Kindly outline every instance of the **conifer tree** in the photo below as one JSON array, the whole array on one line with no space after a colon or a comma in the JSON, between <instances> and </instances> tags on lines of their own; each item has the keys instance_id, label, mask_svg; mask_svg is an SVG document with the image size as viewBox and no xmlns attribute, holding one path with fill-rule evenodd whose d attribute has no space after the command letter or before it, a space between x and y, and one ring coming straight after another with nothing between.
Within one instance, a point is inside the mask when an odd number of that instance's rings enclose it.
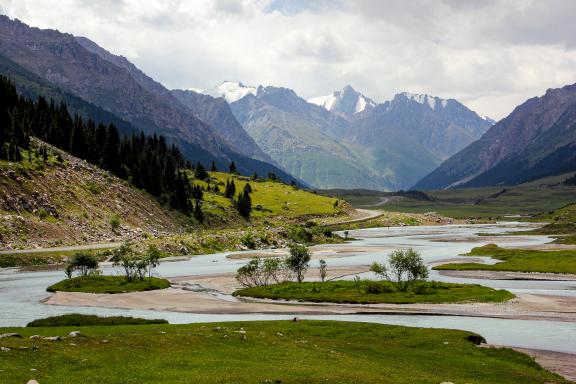
<instances>
[{"instance_id":1,"label":"conifer tree","mask_svg":"<svg viewBox=\"0 0 576 384\"><path fill-rule=\"evenodd\" d=\"M232 161L229 166L229 171L232 175L233 174L237 173L237 169L234 161Z\"/></svg>"},{"instance_id":2,"label":"conifer tree","mask_svg":"<svg viewBox=\"0 0 576 384\"><path fill-rule=\"evenodd\" d=\"M211 172L216 172L218 171L216 165L215 161L212 161L212 163L210 169Z\"/></svg>"},{"instance_id":3,"label":"conifer tree","mask_svg":"<svg viewBox=\"0 0 576 384\"><path fill-rule=\"evenodd\" d=\"M228 198L233 198L236 192L236 189L235 184L233 180L227 180L225 190L225 197Z\"/></svg>"},{"instance_id":4,"label":"conifer tree","mask_svg":"<svg viewBox=\"0 0 576 384\"><path fill-rule=\"evenodd\" d=\"M205 180L209 178L209 175L205 169L202 163L198 163L197 167L196 165L194 177L199 180Z\"/></svg>"}]
</instances>

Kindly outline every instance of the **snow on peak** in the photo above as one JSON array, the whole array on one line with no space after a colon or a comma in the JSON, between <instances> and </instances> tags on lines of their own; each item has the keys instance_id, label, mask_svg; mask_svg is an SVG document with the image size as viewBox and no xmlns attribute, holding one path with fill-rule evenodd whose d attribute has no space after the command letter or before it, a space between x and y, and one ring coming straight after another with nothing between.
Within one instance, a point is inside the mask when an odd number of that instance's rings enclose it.
<instances>
[{"instance_id":1,"label":"snow on peak","mask_svg":"<svg viewBox=\"0 0 576 384\"><path fill-rule=\"evenodd\" d=\"M202 94L206 94L207 92L208 91L204 90L198 88L190 87L191 88L187 88L186 91L190 91L196 93Z\"/></svg>"},{"instance_id":2,"label":"snow on peak","mask_svg":"<svg viewBox=\"0 0 576 384\"><path fill-rule=\"evenodd\" d=\"M423 105L427 104L433 111L438 103L443 108L447 106L448 100L437 97L424 94L415 94L407 92L404 92L400 94L410 100L412 100Z\"/></svg>"},{"instance_id":3,"label":"snow on peak","mask_svg":"<svg viewBox=\"0 0 576 384\"><path fill-rule=\"evenodd\" d=\"M321 96L312 98L307 100L307 102L320 106L330 111L333 107L336 101L337 101L337 97L335 96L336 92L333 93L333 94L325 96Z\"/></svg>"},{"instance_id":4,"label":"snow on peak","mask_svg":"<svg viewBox=\"0 0 576 384\"><path fill-rule=\"evenodd\" d=\"M310 103L318 105L330 111L331 111L338 107L345 96L350 97L350 96L356 99L354 107L354 114L364 111L368 107L375 107L376 103L353 89L350 85L346 85L341 91L334 91L331 95L315 97L307 100Z\"/></svg>"},{"instance_id":5,"label":"snow on peak","mask_svg":"<svg viewBox=\"0 0 576 384\"><path fill-rule=\"evenodd\" d=\"M213 95L218 97L222 97L229 103L231 103L241 99L245 96L249 94L256 95L257 91L256 87L247 86L239 82L225 81L209 93Z\"/></svg>"}]
</instances>

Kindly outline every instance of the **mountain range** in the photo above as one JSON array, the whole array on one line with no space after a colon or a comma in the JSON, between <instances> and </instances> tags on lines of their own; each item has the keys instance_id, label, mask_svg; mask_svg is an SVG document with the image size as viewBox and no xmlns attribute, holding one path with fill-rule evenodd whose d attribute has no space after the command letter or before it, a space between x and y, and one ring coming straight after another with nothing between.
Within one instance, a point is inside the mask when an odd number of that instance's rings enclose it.
<instances>
[{"instance_id":1,"label":"mountain range","mask_svg":"<svg viewBox=\"0 0 576 384\"><path fill-rule=\"evenodd\" d=\"M558 172L571 167L572 87L551 91L541 98L531 100L519 107L507 118L493 126L494 121L481 117L456 100L403 92L384 102L377 102L348 85L329 95L305 99L289 88L270 86L251 86L235 81L225 81L210 91L196 89L170 90L144 73L124 57L112 54L89 39L53 30L33 28L19 21L0 15L0 73L10 77L23 95L33 98L43 96L66 103L71 111L105 123L114 123L124 135L139 132L161 134L178 147L189 160L208 164L213 161L223 169L233 160L241 173L266 175L271 172L285 180L316 188L365 188L383 190L415 188L439 188L513 183L535 177L551 168Z\"/></svg>"},{"instance_id":2,"label":"mountain range","mask_svg":"<svg viewBox=\"0 0 576 384\"><path fill-rule=\"evenodd\" d=\"M127 130L161 134L177 145L188 159L208 163L215 161L219 167L226 167L234 160L239 171L248 174L255 172L262 174L272 172L287 181L296 180L273 164L265 161L269 159L254 145L253 141L243 130L235 131L228 138L226 130L235 128L222 122L215 128L184 104L169 90L142 72L124 57L113 55L90 40L53 30L33 28L19 21L0 15L0 59L3 67L10 67L12 72L18 72L19 78L13 79L19 89L30 94L59 94L61 100L69 104L71 99L78 103L94 106L98 111L108 113L109 117L124 122ZM214 110L220 107L214 104Z\"/></svg>"},{"instance_id":3,"label":"mountain range","mask_svg":"<svg viewBox=\"0 0 576 384\"><path fill-rule=\"evenodd\" d=\"M493 124L493 120L482 118L454 99L445 100L434 96L400 93L391 100L379 104L348 85L341 90L328 95L305 100L290 89L270 86L251 86L238 82L226 81L209 91L191 90L198 93L222 98L228 102L235 117L260 148L274 160L277 165L292 175L317 188L364 188L390 190L407 188L432 170L444 160L478 138Z\"/></svg>"},{"instance_id":4,"label":"mountain range","mask_svg":"<svg viewBox=\"0 0 576 384\"><path fill-rule=\"evenodd\" d=\"M494 125L479 139L448 159L438 168L414 185L414 189L434 189L476 187L499 185L514 185L547 176L565 173L576 170L576 84L556 89L549 89L543 96L531 98L513 110L511 114Z\"/></svg>"}]
</instances>

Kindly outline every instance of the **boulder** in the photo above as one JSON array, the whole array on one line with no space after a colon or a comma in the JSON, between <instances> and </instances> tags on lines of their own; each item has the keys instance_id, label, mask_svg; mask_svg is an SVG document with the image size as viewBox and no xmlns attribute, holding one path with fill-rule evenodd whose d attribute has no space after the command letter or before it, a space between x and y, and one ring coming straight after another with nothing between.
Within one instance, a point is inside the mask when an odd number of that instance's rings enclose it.
<instances>
[{"instance_id":1,"label":"boulder","mask_svg":"<svg viewBox=\"0 0 576 384\"><path fill-rule=\"evenodd\" d=\"M64 339L60 336L53 336L51 337L43 337L43 340L54 341L60 341Z\"/></svg>"},{"instance_id":2,"label":"boulder","mask_svg":"<svg viewBox=\"0 0 576 384\"><path fill-rule=\"evenodd\" d=\"M0 339L3 338L8 338L12 337L13 338L22 338L22 336L18 333L3 333L5 334L0 334Z\"/></svg>"},{"instance_id":3,"label":"boulder","mask_svg":"<svg viewBox=\"0 0 576 384\"><path fill-rule=\"evenodd\" d=\"M79 331L73 331L68 334L69 337L83 337L84 335Z\"/></svg>"},{"instance_id":4,"label":"boulder","mask_svg":"<svg viewBox=\"0 0 576 384\"><path fill-rule=\"evenodd\" d=\"M479 335L469 335L466 339L476 345L486 344L486 339L483 337Z\"/></svg>"}]
</instances>

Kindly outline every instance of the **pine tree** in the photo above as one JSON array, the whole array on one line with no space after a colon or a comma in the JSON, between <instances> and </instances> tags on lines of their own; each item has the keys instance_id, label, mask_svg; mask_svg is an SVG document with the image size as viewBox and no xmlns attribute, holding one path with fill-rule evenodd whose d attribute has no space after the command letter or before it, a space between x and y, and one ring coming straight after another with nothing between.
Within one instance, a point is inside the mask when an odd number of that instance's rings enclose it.
<instances>
[{"instance_id":1,"label":"pine tree","mask_svg":"<svg viewBox=\"0 0 576 384\"><path fill-rule=\"evenodd\" d=\"M250 193L248 192L241 192L238 196L238 197L236 201L235 207L241 216L247 219L249 218L252 208Z\"/></svg>"},{"instance_id":2,"label":"pine tree","mask_svg":"<svg viewBox=\"0 0 576 384\"><path fill-rule=\"evenodd\" d=\"M204 214L202 210L200 201L198 200L196 200L196 202L193 214L194 218L200 223L203 223L204 221Z\"/></svg>"},{"instance_id":3,"label":"pine tree","mask_svg":"<svg viewBox=\"0 0 576 384\"><path fill-rule=\"evenodd\" d=\"M244 190L243 190L245 194L248 193L248 194L252 193L252 189L249 183L246 183L244 187Z\"/></svg>"},{"instance_id":4,"label":"pine tree","mask_svg":"<svg viewBox=\"0 0 576 384\"><path fill-rule=\"evenodd\" d=\"M209 175L202 164L203 163L198 163L197 167L196 165L195 173L194 177L199 180L205 180L209 178Z\"/></svg>"},{"instance_id":5,"label":"pine tree","mask_svg":"<svg viewBox=\"0 0 576 384\"><path fill-rule=\"evenodd\" d=\"M235 184L233 180L227 180L225 190L225 197L228 198L233 198L236 192L236 189Z\"/></svg>"},{"instance_id":6,"label":"pine tree","mask_svg":"<svg viewBox=\"0 0 576 384\"><path fill-rule=\"evenodd\" d=\"M212 163L210 169L211 172L217 172L217 169L215 161L212 161Z\"/></svg>"},{"instance_id":7,"label":"pine tree","mask_svg":"<svg viewBox=\"0 0 576 384\"><path fill-rule=\"evenodd\" d=\"M232 175L233 174L237 173L237 169L234 161L232 161L229 166L229 171Z\"/></svg>"}]
</instances>

